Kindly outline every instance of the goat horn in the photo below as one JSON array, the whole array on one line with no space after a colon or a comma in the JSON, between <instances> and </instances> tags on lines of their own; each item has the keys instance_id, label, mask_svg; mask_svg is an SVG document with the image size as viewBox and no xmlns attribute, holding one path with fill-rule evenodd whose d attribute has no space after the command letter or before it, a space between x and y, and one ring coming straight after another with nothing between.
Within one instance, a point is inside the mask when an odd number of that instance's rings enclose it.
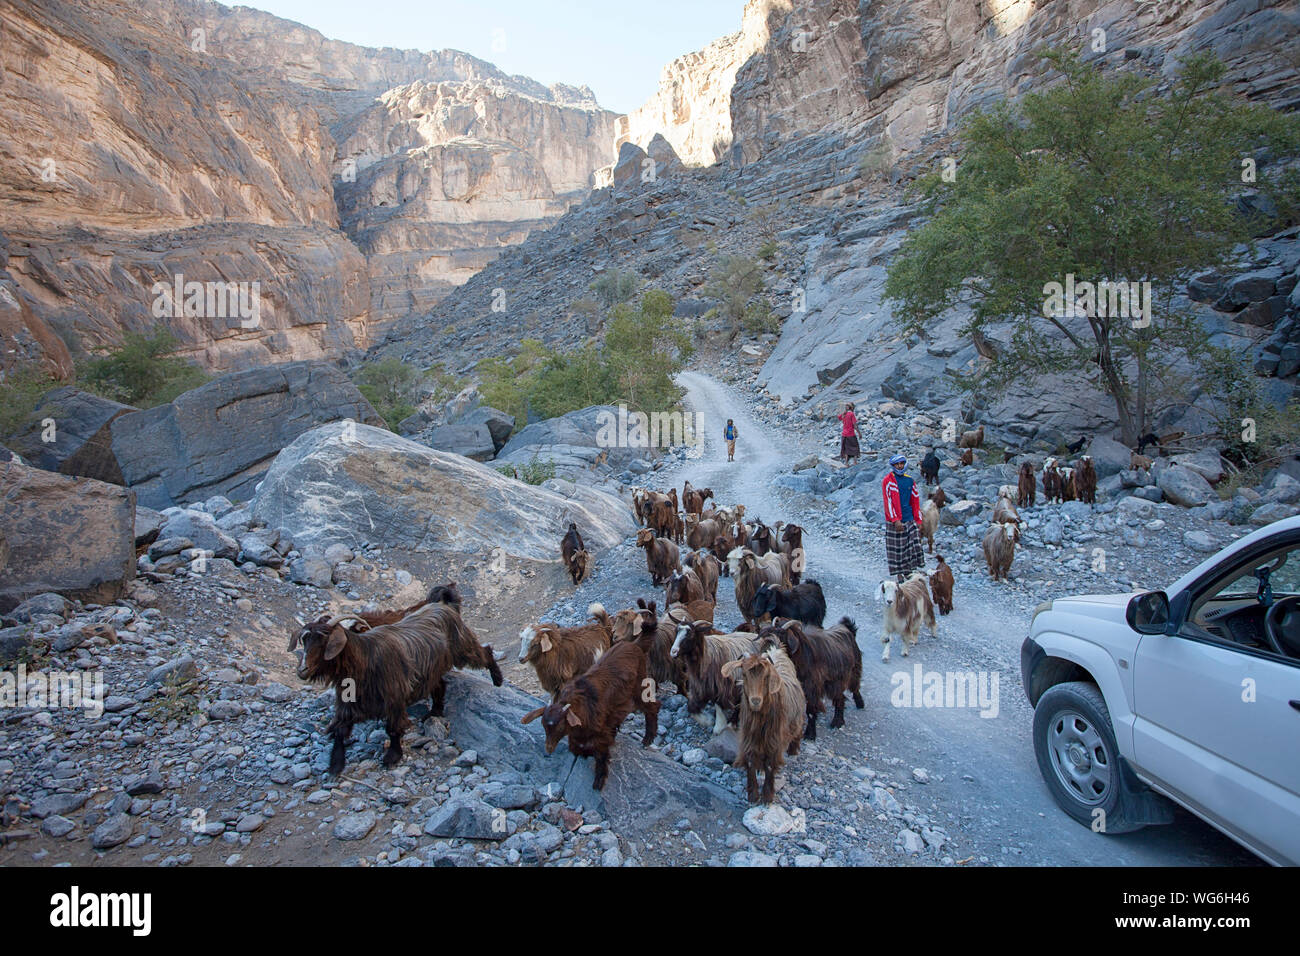
<instances>
[{"instance_id":1,"label":"goat horn","mask_svg":"<svg viewBox=\"0 0 1300 956\"><path fill-rule=\"evenodd\" d=\"M355 631L362 632L370 629L369 624L360 618L353 614L336 615L328 621L326 626L327 630L332 631L334 627L341 625L344 621L352 621L355 626Z\"/></svg>"}]
</instances>

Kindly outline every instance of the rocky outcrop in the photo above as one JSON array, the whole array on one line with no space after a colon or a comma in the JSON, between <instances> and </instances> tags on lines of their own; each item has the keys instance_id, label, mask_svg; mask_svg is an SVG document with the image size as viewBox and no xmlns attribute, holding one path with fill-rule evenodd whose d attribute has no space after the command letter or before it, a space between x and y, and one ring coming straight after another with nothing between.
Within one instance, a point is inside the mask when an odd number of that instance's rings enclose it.
<instances>
[{"instance_id":1,"label":"rocky outcrop","mask_svg":"<svg viewBox=\"0 0 1300 956\"><path fill-rule=\"evenodd\" d=\"M383 421L342 371L321 363L304 362L231 373L185 393L167 405L122 416L112 423L112 447L126 484L136 491L143 506L158 509L219 494L247 500L277 454L301 435L323 423L347 421L381 426Z\"/></svg>"},{"instance_id":2,"label":"rocky outcrop","mask_svg":"<svg viewBox=\"0 0 1300 956\"><path fill-rule=\"evenodd\" d=\"M31 596L54 591L68 598L106 604L122 596L135 571L134 494L125 488L91 479L69 477L10 461L0 467L0 553L8 556L0 568L0 612L6 612Z\"/></svg>"},{"instance_id":3,"label":"rocky outcrop","mask_svg":"<svg viewBox=\"0 0 1300 956\"><path fill-rule=\"evenodd\" d=\"M540 722L521 725L522 716L543 703L510 686L495 689L485 681L459 672L447 675L446 715L455 741L462 751L473 750L493 769L509 769L523 774L527 783L557 798L562 793L567 804L602 813L616 828L637 834L653 827L696 815L729 817L740 812L737 796L658 752L640 748L643 716L635 714L626 722L612 753L608 780L601 791L593 790L593 760L572 757L563 746L547 759Z\"/></svg>"},{"instance_id":4,"label":"rocky outcrop","mask_svg":"<svg viewBox=\"0 0 1300 956\"><path fill-rule=\"evenodd\" d=\"M290 535L296 548L323 551L334 543L355 549L367 542L383 541L386 547L415 553L499 554L535 561L555 561L560 536L570 520L579 523L585 540L597 549L612 547L636 529L630 510L623 501L604 493L580 487L571 498L507 478L491 468L461 456L435 450L380 429L335 422L303 434L276 457L253 500L253 519Z\"/></svg>"},{"instance_id":5,"label":"rocky outcrop","mask_svg":"<svg viewBox=\"0 0 1300 956\"><path fill-rule=\"evenodd\" d=\"M137 409L65 385L46 393L22 430L8 439L8 447L33 466L71 476L87 477L116 484L126 484L113 452L111 425L114 420Z\"/></svg>"},{"instance_id":6,"label":"rocky outcrop","mask_svg":"<svg viewBox=\"0 0 1300 956\"><path fill-rule=\"evenodd\" d=\"M368 257L372 293L372 315L378 323L427 308L494 258L502 247L516 244L584 198L593 186L593 171L607 163L614 114L597 108L562 105L484 82L418 82L388 90L363 112L347 121L340 132L339 156L350 172L336 187L343 227Z\"/></svg>"}]
</instances>

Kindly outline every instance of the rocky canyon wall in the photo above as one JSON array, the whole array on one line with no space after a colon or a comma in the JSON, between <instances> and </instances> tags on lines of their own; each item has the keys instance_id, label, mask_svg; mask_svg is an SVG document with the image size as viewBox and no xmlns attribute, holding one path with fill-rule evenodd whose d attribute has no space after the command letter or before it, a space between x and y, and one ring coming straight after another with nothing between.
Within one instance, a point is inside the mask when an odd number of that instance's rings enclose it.
<instances>
[{"instance_id":1,"label":"rocky canyon wall","mask_svg":"<svg viewBox=\"0 0 1300 956\"><path fill-rule=\"evenodd\" d=\"M457 51L373 50L325 38L318 32L255 10L196 0L17 0L0 7L0 87L7 108L0 117L0 244L0 339L7 347L1 366L37 359L61 376L72 368L69 348L100 348L163 321L177 335L185 353L216 371L290 360L336 356L369 346L377 326L436 300L510 245L555 218L590 190L595 169L609 163L614 119L585 87L544 86ZM198 298L173 309L158 296L179 280L257 295L255 315L206 308Z\"/></svg>"}]
</instances>

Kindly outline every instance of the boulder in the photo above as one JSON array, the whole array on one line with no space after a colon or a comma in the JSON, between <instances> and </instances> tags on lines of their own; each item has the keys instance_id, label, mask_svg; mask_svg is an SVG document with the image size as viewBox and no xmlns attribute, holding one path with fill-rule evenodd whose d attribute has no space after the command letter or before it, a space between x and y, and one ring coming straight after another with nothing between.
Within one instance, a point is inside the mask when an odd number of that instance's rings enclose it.
<instances>
[{"instance_id":1,"label":"boulder","mask_svg":"<svg viewBox=\"0 0 1300 956\"><path fill-rule=\"evenodd\" d=\"M219 528L215 519L208 513L190 509L183 509L168 515L159 535L159 540L151 547L150 556L162 541L170 539L183 539L191 542L190 546L209 553L216 558L235 559L239 551L239 545L236 539ZM160 554L168 553L160 549Z\"/></svg>"},{"instance_id":2,"label":"boulder","mask_svg":"<svg viewBox=\"0 0 1300 956\"><path fill-rule=\"evenodd\" d=\"M555 561L558 536L571 520L577 522L588 545L597 549L611 547L633 533L636 527L629 506L613 496L579 486L572 498L510 479L495 470L461 456L441 452L378 428L335 423L306 432L280 453L268 471L252 504L253 518L269 527L287 533L301 552L323 551L337 542L355 549L364 541L381 541L389 548L426 553L491 554L497 548L522 559Z\"/></svg>"},{"instance_id":3,"label":"boulder","mask_svg":"<svg viewBox=\"0 0 1300 956\"><path fill-rule=\"evenodd\" d=\"M625 141L620 147L618 157L613 168L613 181L615 189L621 191L631 188L640 183L642 173L647 155L645 151L631 141Z\"/></svg>"},{"instance_id":4,"label":"boulder","mask_svg":"<svg viewBox=\"0 0 1300 956\"><path fill-rule=\"evenodd\" d=\"M460 748L477 750L481 763L493 772L514 771L545 795L561 789L567 805L600 812L606 819L608 828L623 835L647 833L685 818L737 817L744 807L734 794L658 752L640 748L643 718L638 712L629 717L615 745L606 786L599 792L592 789L592 759L574 759L563 745L550 758L545 757L540 720L523 726L520 718L542 702L509 685L497 689L476 675L453 672L446 678L446 714L452 738Z\"/></svg>"},{"instance_id":5,"label":"boulder","mask_svg":"<svg viewBox=\"0 0 1300 956\"><path fill-rule=\"evenodd\" d=\"M135 511L134 524L135 542L137 547L147 546L156 540L166 520L160 512L138 505Z\"/></svg>"},{"instance_id":6,"label":"boulder","mask_svg":"<svg viewBox=\"0 0 1300 956\"><path fill-rule=\"evenodd\" d=\"M1224 472L1222 460L1219 453L1216 449L1208 447L1194 453L1176 455L1171 459L1176 464L1195 472L1212 484L1216 483L1222 479Z\"/></svg>"},{"instance_id":7,"label":"boulder","mask_svg":"<svg viewBox=\"0 0 1300 956\"><path fill-rule=\"evenodd\" d=\"M645 459L652 450L647 447L637 447L633 443L638 437L629 417L621 435L618 427L620 411L616 406L593 406L528 425L513 436L501 449L497 456L498 461L513 464L525 464L534 459L553 462L560 468L587 469L601 459L617 470L628 468L633 462ZM660 430L660 446L698 440L698 435L685 434L684 428L674 436L672 428Z\"/></svg>"},{"instance_id":8,"label":"boulder","mask_svg":"<svg viewBox=\"0 0 1300 956\"><path fill-rule=\"evenodd\" d=\"M1175 504L1190 507L1205 505L1215 497L1212 487L1203 476L1187 467L1175 464L1168 467L1161 471L1157 480L1158 490L1163 493L1164 498ZM1140 493L1149 489L1139 489Z\"/></svg>"},{"instance_id":9,"label":"boulder","mask_svg":"<svg viewBox=\"0 0 1300 956\"><path fill-rule=\"evenodd\" d=\"M0 478L0 539L7 544L8 560L0 570L0 612L10 610L27 598L50 591L87 602L110 603L123 595L135 572L135 494L119 486L86 478L76 478L10 462Z\"/></svg>"},{"instance_id":10,"label":"boulder","mask_svg":"<svg viewBox=\"0 0 1300 956\"><path fill-rule=\"evenodd\" d=\"M494 453L500 451L509 440L515 426L515 417L493 407L479 405L453 423L463 425L478 425L485 426L490 434L494 448Z\"/></svg>"},{"instance_id":11,"label":"boulder","mask_svg":"<svg viewBox=\"0 0 1300 956\"><path fill-rule=\"evenodd\" d=\"M497 451L497 447L486 424L452 424L435 428L429 433L428 444L434 449L460 455L481 462L491 460Z\"/></svg>"},{"instance_id":12,"label":"boulder","mask_svg":"<svg viewBox=\"0 0 1300 956\"><path fill-rule=\"evenodd\" d=\"M217 493L246 501L276 454L301 434L321 424L349 419L365 424L383 426L383 421L340 368L320 362L296 362L227 374L182 395L167 405L118 417L112 423L112 448L126 484L135 489L142 504L159 510L183 501L199 501Z\"/></svg>"},{"instance_id":13,"label":"boulder","mask_svg":"<svg viewBox=\"0 0 1300 956\"><path fill-rule=\"evenodd\" d=\"M1128 447L1110 437L1098 436L1092 439L1087 452L1092 457L1099 480L1106 478L1129 468L1131 461L1132 452Z\"/></svg>"},{"instance_id":14,"label":"boulder","mask_svg":"<svg viewBox=\"0 0 1300 956\"><path fill-rule=\"evenodd\" d=\"M45 393L21 430L8 440L9 447L29 464L42 469L68 475L94 478L108 483L124 484L123 475L112 450L111 425L114 419L138 409L94 395L71 386L63 386Z\"/></svg>"}]
</instances>

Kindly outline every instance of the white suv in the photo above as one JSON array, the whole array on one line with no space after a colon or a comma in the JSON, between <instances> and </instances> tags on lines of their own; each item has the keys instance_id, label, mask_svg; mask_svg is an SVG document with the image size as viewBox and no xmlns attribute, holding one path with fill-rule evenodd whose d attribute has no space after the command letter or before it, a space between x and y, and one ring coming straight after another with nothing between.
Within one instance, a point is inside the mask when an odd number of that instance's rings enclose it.
<instances>
[{"instance_id":1,"label":"white suv","mask_svg":"<svg viewBox=\"0 0 1300 956\"><path fill-rule=\"evenodd\" d=\"M1300 865L1300 516L1273 523L1228 546L1181 577L1165 591L1059 598L1038 607L1021 651L1023 685L1034 712L1033 740L1040 770L1055 799L1070 816L1100 832L1120 833L1173 819L1164 796L1185 807L1273 865Z\"/></svg>"}]
</instances>

